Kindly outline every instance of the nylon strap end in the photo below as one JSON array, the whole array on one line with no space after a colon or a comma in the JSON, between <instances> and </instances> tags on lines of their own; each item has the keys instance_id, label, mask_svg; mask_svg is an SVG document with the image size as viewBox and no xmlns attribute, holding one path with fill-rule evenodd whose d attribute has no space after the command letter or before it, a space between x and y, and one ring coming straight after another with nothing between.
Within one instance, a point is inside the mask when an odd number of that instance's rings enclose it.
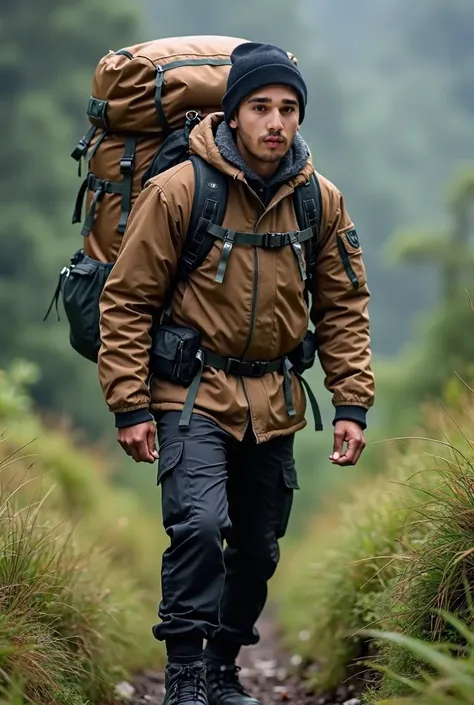
<instances>
[{"instance_id":1,"label":"nylon strap end","mask_svg":"<svg viewBox=\"0 0 474 705\"><path fill-rule=\"evenodd\" d=\"M189 427L190 421L198 391L202 376L204 365L204 358L200 350L197 355L197 359L199 360L199 368L190 386L179 422L179 428L185 428Z\"/></svg>"},{"instance_id":2,"label":"nylon strap end","mask_svg":"<svg viewBox=\"0 0 474 705\"><path fill-rule=\"evenodd\" d=\"M223 283L231 251L234 243L235 237L235 231L228 229L223 242L222 252L215 279L216 283Z\"/></svg>"}]
</instances>

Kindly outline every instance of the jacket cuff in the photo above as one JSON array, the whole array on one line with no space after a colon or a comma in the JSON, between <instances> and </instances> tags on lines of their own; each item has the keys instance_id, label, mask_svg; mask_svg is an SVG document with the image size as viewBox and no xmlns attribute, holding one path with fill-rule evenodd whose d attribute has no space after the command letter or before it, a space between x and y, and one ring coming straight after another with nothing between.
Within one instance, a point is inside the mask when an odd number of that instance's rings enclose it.
<instances>
[{"instance_id":1,"label":"jacket cuff","mask_svg":"<svg viewBox=\"0 0 474 705\"><path fill-rule=\"evenodd\" d=\"M367 411L364 407L352 405L341 405L336 407L333 425L338 421L343 420L353 421L359 424L363 430L367 428L366 417Z\"/></svg>"},{"instance_id":2,"label":"jacket cuff","mask_svg":"<svg viewBox=\"0 0 474 705\"><path fill-rule=\"evenodd\" d=\"M147 407L130 411L122 412L115 412L115 428L123 428L154 420Z\"/></svg>"}]
</instances>

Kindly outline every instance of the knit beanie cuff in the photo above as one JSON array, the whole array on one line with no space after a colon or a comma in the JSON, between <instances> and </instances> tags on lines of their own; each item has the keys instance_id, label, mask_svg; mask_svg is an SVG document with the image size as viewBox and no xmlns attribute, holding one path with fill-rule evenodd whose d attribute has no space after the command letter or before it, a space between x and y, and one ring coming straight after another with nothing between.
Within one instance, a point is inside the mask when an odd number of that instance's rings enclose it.
<instances>
[{"instance_id":1,"label":"knit beanie cuff","mask_svg":"<svg viewBox=\"0 0 474 705\"><path fill-rule=\"evenodd\" d=\"M302 123L305 115L305 85L298 71L285 64L278 64L276 63L257 67L239 78L229 89L225 95L222 102L226 121L229 122L233 117L239 105L245 98L261 88L270 85L276 85L281 84L286 85L294 89L297 95L300 111L300 117L299 122Z\"/></svg>"}]
</instances>

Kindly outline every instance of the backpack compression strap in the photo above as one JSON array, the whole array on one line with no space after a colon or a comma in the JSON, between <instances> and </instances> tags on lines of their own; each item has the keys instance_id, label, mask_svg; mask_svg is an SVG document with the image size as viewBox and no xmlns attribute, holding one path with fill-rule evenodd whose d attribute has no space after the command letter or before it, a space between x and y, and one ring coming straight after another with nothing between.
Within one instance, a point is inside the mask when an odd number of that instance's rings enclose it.
<instances>
[{"instance_id":1,"label":"backpack compression strap","mask_svg":"<svg viewBox=\"0 0 474 705\"><path fill-rule=\"evenodd\" d=\"M181 259L181 272L184 277L203 263L212 248L215 238L208 233L207 228L212 223L221 224L225 215L228 197L228 180L227 176L207 163L196 155L190 155L194 171L195 187L193 205L187 235L186 243Z\"/></svg>"},{"instance_id":2,"label":"backpack compression strap","mask_svg":"<svg viewBox=\"0 0 474 705\"><path fill-rule=\"evenodd\" d=\"M307 285L305 294L308 304L308 294L313 289L315 270L318 253L319 238L322 220L323 210L320 185L315 172L310 179L306 184L297 188L294 193L294 207L300 229L309 228L313 230L313 238L309 239L306 244L307 262Z\"/></svg>"}]
</instances>

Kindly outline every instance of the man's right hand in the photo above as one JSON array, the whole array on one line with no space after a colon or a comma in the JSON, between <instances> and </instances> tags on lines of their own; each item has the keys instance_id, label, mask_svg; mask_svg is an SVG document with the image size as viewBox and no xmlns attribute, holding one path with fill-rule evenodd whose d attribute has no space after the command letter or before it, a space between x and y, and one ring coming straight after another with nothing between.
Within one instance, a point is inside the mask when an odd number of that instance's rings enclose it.
<instances>
[{"instance_id":1,"label":"man's right hand","mask_svg":"<svg viewBox=\"0 0 474 705\"><path fill-rule=\"evenodd\" d=\"M156 447L156 430L153 422L149 421L129 427L118 429L118 441L126 453L130 456L137 462L143 462L152 463L158 459L158 453Z\"/></svg>"}]
</instances>

